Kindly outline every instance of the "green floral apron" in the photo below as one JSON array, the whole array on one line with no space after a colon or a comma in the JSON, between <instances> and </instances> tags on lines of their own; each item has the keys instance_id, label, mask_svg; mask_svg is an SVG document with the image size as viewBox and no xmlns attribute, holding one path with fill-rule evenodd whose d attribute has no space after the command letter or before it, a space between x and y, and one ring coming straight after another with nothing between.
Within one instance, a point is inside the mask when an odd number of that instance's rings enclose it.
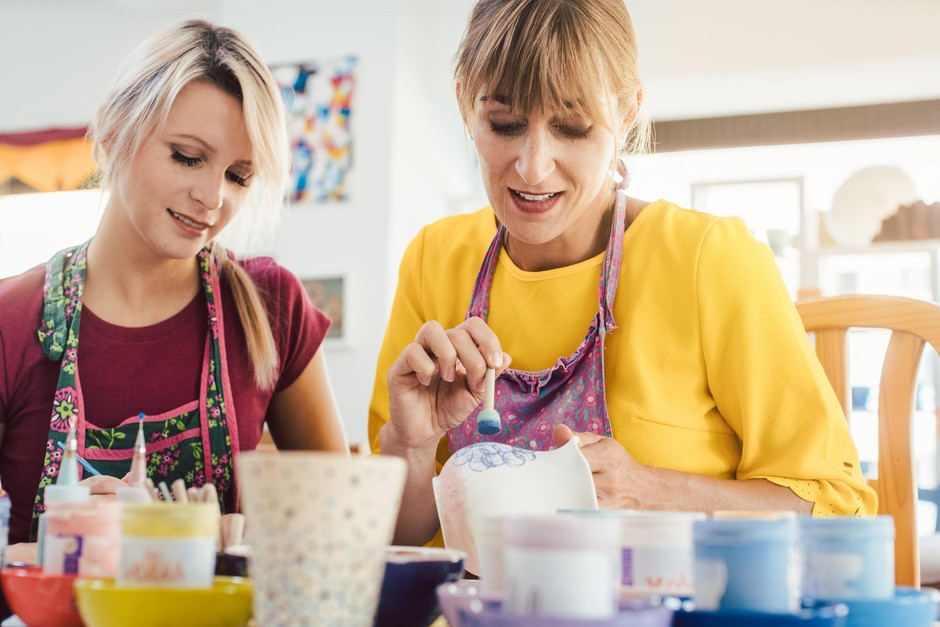
<instances>
[{"instance_id":1,"label":"green floral apron","mask_svg":"<svg viewBox=\"0 0 940 627\"><path fill-rule=\"evenodd\" d=\"M183 479L188 487L198 487L210 481L215 484L224 514L227 491L231 488L237 504L237 491L233 469L238 450L237 428L233 409L226 404L231 395L225 356L223 319L218 274L210 253L204 249L198 256L201 280L208 308L209 330L204 355L199 399L162 414L143 418L147 447L147 475L156 483ZM103 474L121 478L129 472L140 417L129 417L114 428L104 429L86 421L78 365L79 332L88 242L81 246L58 252L47 264L44 291L43 325L38 334L45 354L52 360L62 360L49 430L43 470L34 506L31 539L35 540L38 515L44 511L44 488L56 481L62 456L62 447L71 425L75 426L78 439L78 453Z\"/></svg>"}]
</instances>

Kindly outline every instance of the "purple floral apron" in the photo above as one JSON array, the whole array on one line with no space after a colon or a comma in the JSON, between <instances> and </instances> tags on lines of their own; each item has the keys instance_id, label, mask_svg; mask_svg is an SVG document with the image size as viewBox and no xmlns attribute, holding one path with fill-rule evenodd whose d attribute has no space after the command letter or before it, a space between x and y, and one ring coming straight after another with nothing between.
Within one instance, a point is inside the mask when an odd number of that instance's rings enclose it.
<instances>
[{"instance_id":1,"label":"purple floral apron","mask_svg":"<svg viewBox=\"0 0 940 627\"><path fill-rule=\"evenodd\" d=\"M231 393L226 363L219 278L210 253L204 249L198 256L201 281L207 304L209 328L204 355L199 398L173 410L143 418L147 449L147 475L156 483L183 479L188 487L198 487L208 482L215 483L224 514L227 491L231 488L237 504L237 489L232 468L239 449L234 410L227 403ZM75 425L78 442L78 453L103 474L121 478L129 473L140 417L129 417L114 428L102 429L86 420L78 367L78 350L83 287L86 271L87 244L59 252L47 264L44 288L44 314L39 339L48 358L62 362L52 411L42 475L34 506L31 539L35 541L38 514L44 512L44 488L56 481L62 456L61 443L65 442L70 426Z\"/></svg>"},{"instance_id":2,"label":"purple floral apron","mask_svg":"<svg viewBox=\"0 0 940 627\"><path fill-rule=\"evenodd\" d=\"M451 453L471 444L483 441L493 441L532 450L546 450L554 448L552 433L554 425L562 423L574 430L610 437L612 433L606 404L604 370L604 341L606 334L616 327L612 311L620 273L626 206L626 186L629 180L625 177L618 186L610 236L598 284L598 310L583 340L572 355L559 358L553 367L541 371L504 370L495 383L494 408L500 413L502 429L498 435L484 436L477 431L477 417L482 408L482 404L462 423L446 433ZM506 235L505 227L501 224L487 252L477 278L466 317L479 316L486 321L488 315L490 291L498 260Z\"/></svg>"}]
</instances>

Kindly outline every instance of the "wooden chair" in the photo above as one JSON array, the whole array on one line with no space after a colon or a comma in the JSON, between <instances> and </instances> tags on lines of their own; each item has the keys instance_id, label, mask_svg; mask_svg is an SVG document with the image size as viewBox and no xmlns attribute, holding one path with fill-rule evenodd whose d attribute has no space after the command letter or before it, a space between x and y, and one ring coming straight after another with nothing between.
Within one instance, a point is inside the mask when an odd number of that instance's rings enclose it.
<instances>
[{"instance_id":1,"label":"wooden chair","mask_svg":"<svg viewBox=\"0 0 940 627\"><path fill-rule=\"evenodd\" d=\"M878 407L878 479L871 482L878 495L878 513L892 516L895 524L895 569L897 585L920 587L920 568L916 522L917 488L914 456L912 452L912 431L917 372L925 343L929 343L940 353L940 304L900 297L865 295L847 295L797 301L796 306L807 332L814 332L816 352L847 417L852 407L848 372L847 333L850 328L888 329L892 331L882 369Z\"/></svg>"}]
</instances>

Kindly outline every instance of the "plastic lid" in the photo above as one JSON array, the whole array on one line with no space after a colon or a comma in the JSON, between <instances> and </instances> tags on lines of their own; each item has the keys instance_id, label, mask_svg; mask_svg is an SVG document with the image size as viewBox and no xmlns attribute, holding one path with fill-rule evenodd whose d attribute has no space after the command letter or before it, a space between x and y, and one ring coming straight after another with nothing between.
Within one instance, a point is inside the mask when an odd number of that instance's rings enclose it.
<instances>
[{"instance_id":1,"label":"plastic lid","mask_svg":"<svg viewBox=\"0 0 940 627\"><path fill-rule=\"evenodd\" d=\"M504 527L506 535L505 543L506 547L517 547L551 549L618 549L620 545L620 525L615 517L587 517L564 515L527 515L507 519Z\"/></svg>"},{"instance_id":2,"label":"plastic lid","mask_svg":"<svg viewBox=\"0 0 940 627\"><path fill-rule=\"evenodd\" d=\"M894 523L892 516L882 515L873 517L822 517L818 518L804 517L799 519L800 534L805 537L860 540L865 539L893 539L895 534Z\"/></svg>"},{"instance_id":3,"label":"plastic lid","mask_svg":"<svg viewBox=\"0 0 940 627\"><path fill-rule=\"evenodd\" d=\"M119 502L126 503L152 503L153 501L150 493L147 488L140 486L123 486L116 489L116 497Z\"/></svg>"},{"instance_id":4,"label":"plastic lid","mask_svg":"<svg viewBox=\"0 0 940 627\"><path fill-rule=\"evenodd\" d=\"M214 538L219 535L220 514L218 504L212 503L191 502L187 504L148 503L124 503L121 517L122 531L125 536L169 537L207 537Z\"/></svg>"},{"instance_id":5,"label":"plastic lid","mask_svg":"<svg viewBox=\"0 0 940 627\"><path fill-rule=\"evenodd\" d=\"M756 519L711 519L694 521L693 525L695 544L726 545L735 545L748 542L792 542L796 540L797 530L795 519L789 518L776 519L778 520Z\"/></svg>"},{"instance_id":6,"label":"plastic lid","mask_svg":"<svg viewBox=\"0 0 940 627\"><path fill-rule=\"evenodd\" d=\"M44 501L45 504L56 503L82 503L90 501L90 488L85 485L61 485L53 484L45 488Z\"/></svg>"}]
</instances>

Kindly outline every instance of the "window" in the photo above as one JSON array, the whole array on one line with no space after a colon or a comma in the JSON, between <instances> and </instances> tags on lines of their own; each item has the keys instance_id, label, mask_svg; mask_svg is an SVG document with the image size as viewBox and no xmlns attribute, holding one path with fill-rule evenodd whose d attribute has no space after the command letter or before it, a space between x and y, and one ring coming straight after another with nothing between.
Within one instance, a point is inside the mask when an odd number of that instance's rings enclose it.
<instances>
[{"instance_id":1,"label":"window","mask_svg":"<svg viewBox=\"0 0 940 627\"><path fill-rule=\"evenodd\" d=\"M100 190L91 190L23 194L0 196L0 277L15 275L46 261L56 252L64 248L84 242L94 234L107 199Z\"/></svg>"}]
</instances>

